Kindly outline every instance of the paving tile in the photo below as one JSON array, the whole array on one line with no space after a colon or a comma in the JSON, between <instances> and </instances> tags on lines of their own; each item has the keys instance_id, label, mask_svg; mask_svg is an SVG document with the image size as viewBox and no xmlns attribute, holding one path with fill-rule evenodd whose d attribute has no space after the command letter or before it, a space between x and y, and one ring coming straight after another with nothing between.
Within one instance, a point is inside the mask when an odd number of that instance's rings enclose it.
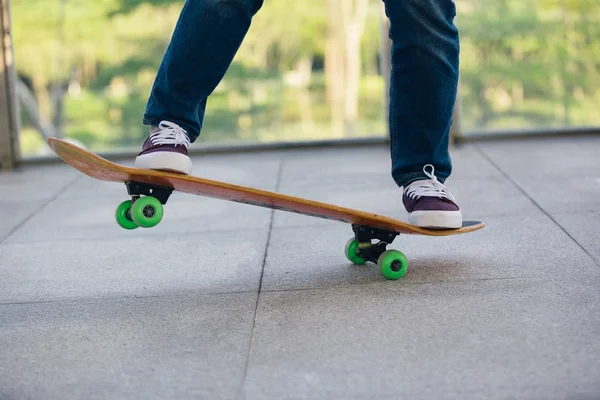
<instances>
[{"instance_id":1,"label":"paving tile","mask_svg":"<svg viewBox=\"0 0 600 400\"><path fill-rule=\"evenodd\" d=\"M490 177L494 177L498 175L497 167L490 163L488 159L483 155L477 145L469 144L459 144L461 145L451 146L450 151L453 168L453 171L450 179L470 179L479 180Z\"/></svg>"},{"instance_id":2,"label":"paving tile","mask_svg":"<svg viewBox=\"0 0 600 400\"><path fill-rule=\"evenodd\" d=\"M234 236L229 232L219 232L161 237L151 237L130 239L84 240L68 240L48 242L5 244L0 245L0 302L45 301L68 298L163 295L168 293L191 290L209 293L257 290L263 262L268 230L238 231Z\"/></svg>"},{"instance_id":3,"label":"paving tile","mask_svg":"<svg viewBox=\"0 0 600 400\"><path fill-rule=\"evenodd\" d=\"M448 183L450 189L455 196L463 213L463 218L467 220L479 220L486 219L490 217L509 216L530 216L539 215L539 208L512 183L503 176L498 175L488 176L484 179L455 179Z\"/></svg>"},{"instance_id":4,"label":"paving tile","mask_svg":"<svg viewBox=\"0 0 600 400\"><path fill-rule=\"evenodd\" d=\"M17 228L37 211L45 205L45 200L23 200L21 201L0 201L0 243L14 230Z\"/></svg>"},{"instance_id":5,"label":"paving tile","mask_svg":"<svg viewBox=\"0 0 600 400\"><path fill-rule=\"evenodd\" d=\"M489 225L482 231L455 237L400 236L391 247L403 251L409 259L409 272L401 281L386 281L374 265L352 266L342 252L351 232L349 225L275 211L264 274L262 270L272 210L182 194L170 199L162 224L150 230L123 231L114 223L114 207L126 198L124 186L90 179L64 164L26 168L11 174L0 174L0 189L5 193L0 214L0 399L235 398L244 376L243 399L301 398L320 399L596 399L600 390L600 284L600 222L596 208L600 192L600 139L592 137L470 144L452 148L454 173L448 182L468 219L482 219ZM302 150L194 157L194 175L296 195L405 219L399 191L389 176L390 163L387 145L361 148ZM254 333L252 329L260 276L263 281ZM244 372L251 334L253 342L246 376Z\"/></svg>"},{"instance_id":6,"label":"paving tile","mask_svg":"<svg viewBox=\"0 0 600 400\"><path fill-rule=\"evenodd\" d=\"M157 298L133 298L92 301L37 303L0 305L0 398L5 399L149 399L234 399L242 381L246 360L256 301L256 292L214 295L172 296Z\"/></svg>"},{"instance_id":7,"label":"paving tile","mask_svg":"<svg viewBox=\"0 0 600 400\"><path fill-rule=\"evenodd\" d=\"M596 209L600 198L600 144L600 138L592 137L585 138L570 138L547 140L516 141L480 144L482 151L486 154L530 196L545 210L549 212L586 211Z\"/></svg>"},{"instance_id":8,"label":"paving tile","mask_svg":"<svg viewBox=\"0 0 600 400\"><path fill-rule=\"evenodd\" d=\"M66 165L60 164L56 165L38 166L23 167L11 172L0 172L0 191L2 194L2 201L13 202L18 202L40 200L48 200L56 196L79 178L77 171Z\"/></svg>"},{"instance_id":9,"label":"paving tile","mask_svg":"<svg viewBox=\"0 0 600 400\"><path fill-rule=\"evenodd\" d=\"M403 285L415 283L471 280L533 276L542 276L552 279L575 273L588 276L598 271L598 266L590 256L586 253L546 216L540 213L534 216L496 217L486 219L487 226L483 230L458 236L436 237L400 235L389 248L401 251L409 258L409 270L398 284ZM375 265L371 263L360 266L353 265L344 257L344 245L353 235L349 225L339 223L338 225L294 228L277 228L272 231L262 285L264 290L280 290L355 285L376 282L384 285L384 279Z\"/></svg>"},{"instance_id":10,"label":"paving tile","mask_svg":"<svg viewBox=\"0 0 600 400\"><path fill-rule=\"evenodd\" d=\"M247 377L243 389L247 399L293 398L299 399L360 398L473 399L542 398L550 399L575 398L582 394L597 394L599 390L600 360L600 317L597 310L600 305L600 288L597 283L582 297L577 289L581 286L574 282L570 290L545 279L522 279L491 280L413 285L371 284L337 289L266 292L260 294Z\"/></svg>"},{"instance_id":11,"label":"paving tile","mask_svg":"<svg viewBox=\"0 0 600 400\"><path fill-rule=\"evenodd\" d=\"M554 213L552 216L558 223L562 227L587 251L593 256L600 265L600 210L596 209L588 212L572 212Z\"/></svg>"},{"instance_id":12,"label":"paving tile","mask_svg":"<svg viewBox=\"0 0 600 400\"><path fill-rule=\"evenodd\" d=\"M317 186L322 187L332 185L337 187L360 188L372 187L381 184L393 184L390 172L391 165L388 152L381 147L363 149L347 148L346 149L302 150L291 152L284 157L280 186L281 191L285 191L291 188L309 188Z\"/></svg>"},{"instance_id":13,"label":"paving tile","mask_svg":"<svg viewBox=\"0 0 600 400\"><path fill-rule=\"evenodd\" d=\"M379 185L395 185L390 175L391 163L387 146L376 146L378 147L314 150L304 150L292 152L284 157L281 183L280 187L282 191L294 188L326 187L331 185L337 188L364 189L375 187ZM478 152L474 146L453 147L451 152L453 159L453 176L461 179L498 175L497 170Z\"/></svg>"},{"instance_id":14,"label":"paving tile","mask_svg":"<svg viewBox=\"0 0 600 400\"><path fill-rule=\"evenodd\" d=\"M308 199L385 215L403 220L408 219L401 200L402 193L389 176L389 159L387 151L381 147L367 150L347 149L342 152L327 150L313 153L297 152L285 158L279 192ZM453 174L447 182L448 186L456 196L463 211L466 219L480 219L490 216L535 214L537 207L473 146L454 147L452 152L454 168ZM313 225L328 225L329 221L283 212L275 212L274 227Z\"/></svg>"},{"instance_id":15,"label":"paving tile","mask_svg":"<svg viewBox=\"0 0 600 400\"><path fill-rule=\"evenodd\" d=\"M85 239L97 239L119 237L123 238L157 236L183 233L188 234L212 231L258 229L267 228L270 223L271 210L181 193L174 193L165 207L165 217L159 226L149 230L126 231L116 225L114 215L117 205L128 198L124 184L100 181L87 177L68 166L66 172L77 174L77 179L38 215L14 233L7 242L26 242L46 240ZM238 157L228 156L194 157L196 171L209 178L271 190L275 190L279 169L279 156L261 156L252 154L246 155L242 154ZM131 166L133 161L119 160L120 164Z\"/></svg>"},{"instance_id":16,"label":"paving tile","mask_svg":"<svg viewBox=\"0 0 600 400\"><path fill-rule=\"evenodd\" d=\"M469 179L455 178L448 182L448 186L456 197L463 214L464 220L483 220L489 217L500 216L535 215L539 213L538 207L514 185L500 174L488 176L484 179ZM406 221L408 216L402 203L402 191L392 183L384 184L379 183L377 187L365 188L321 186L310 188L296 187L287 189L286 194L297 196L340 206L379 214ZM285 212L277 211L274 218L274 227L279 227L332 224L329 221Z\"/></svg>"},{"instance_id":17,"label":"paving tile","mask_svg":"<svg viewBox=\"0 0 600 400\"><path fill-rule=\"evenodd\" d=\"M139 228L133 231L122 229L115 221L115 208L127 197L99 197L95 198L63 197L52 202L6 239L5 243L30 242L53 240L99 239L121 238L128 240L151 237L163 237L175 234L203 234L220 231L236 231L262 229L268 229L272 211L268 209L180 193L174 193L164 208L164 216L159 225L150 229ZM238 234L232 233L233 238Z\"/></svg>"},{"instance_id":18,"label":"paving tile","mask_svg":"<svg viewBox=\"0 0 600 400\"><path fill-rule=\"evenodd\" d=\"M224 181L233 184L248 186L271 191L275 189L280 169L280 158L278 154L262 153L255 154L241 154L224 156L204 157L197 157L193 159L194 165L194 174L209 179Z\"/></svg>"},{"instance_id":19,"label":"paving tile","mask_svg":"<svg viewBox=\"0 0 600 400\"><path fill-rule=\"evenodd\" d=\"M327 186L315 186L311 188L297 187L279 190L281 192L293 196L301 197L309 200L318 201L334 205L356 209L363 211L378 213L402 219L406 218L406 213L401 203L402 191L392 182L387 184L378 184L377 189L355 188L346 187L338 189ZM292 227L310 225L327 225L338 224L328 220L292 213L280 211L275 211L274 216L273 227Z\"/></svg>"},{"instance_id":20,"label":"paving tile","mask_svg":"<svg viewBox=\"0 0 600 400\"><path fill-rule=\"evenodd\" d=\"M583 212L596 210L600 201L600 174L597 176L583 174L580 176L563 178L540 174L539 176L528 175L515 177L515 180L536 203L543 209L550 213L561 212Z\"/></svg>"},{"instance_id":21,"label":"paving tile","mask_svg":"<svg viewBox=\"0 0 600 400\"><path fill-rule=\"evenodd\" d=\"M533 177L541 175L560 177L574 177L586 173L600 177L600 136L586 136L588 137L536 138L526 140L500 141L477 144L480 149L505 171L514 176L528 175ZM556 182L560 184L565 182Z\"/></svg>"}]
</instances>

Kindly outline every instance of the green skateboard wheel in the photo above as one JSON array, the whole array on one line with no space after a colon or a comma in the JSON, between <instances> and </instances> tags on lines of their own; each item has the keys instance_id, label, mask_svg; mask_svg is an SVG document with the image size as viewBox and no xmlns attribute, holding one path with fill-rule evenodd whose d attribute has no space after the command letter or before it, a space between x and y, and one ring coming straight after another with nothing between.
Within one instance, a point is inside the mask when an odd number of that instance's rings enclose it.
<instances>
[{"instance_id":1,"label":"green skateboard wheel","mask_svg":"<svg viewBox=\"0 0 600 400\"><path fill-rule=\"evenodd\" d=\"M115 215L118 225L125 229L132 230L138 228L138 223L134 222L131 216L132 200L128 200L123 202L117 207Z\"/></svg>"},{"instance_id":2,"label":"green skateboard wheel","mask_svg":"<svg viewBox=\"0 0 600 400\"><path fill-rule=\"evenodd\" d=\"M355 239L349 239L345 247L345 254L348 260L353 263L359 265L363 265L368 261L358 256L357 251L359 247L359 242Z\"/></svg>"},{"instance_id":3,"label":"green skateboard wheel","mask_svg":"<svg viewBox=\"0 0 600 400\"><path fill-rule=\"evenodd\" d=\"M396 280L401 278L406 274L408 267L408 260L406 256L402 253L398 251L394 250L387 250L381 254L378 260L378 265L381 271L385 278L392 280Z\"/></svg>"},{"instance_id":4,"label":"green skateboard wheel","mask_svg":"<svg viewBox=\"0 0 600 400\"><path fill-rule=\"evenodd\" d=\"M133 221L141 227L146 228L154 227L162 220L163 214L163 207L159 200L151 196L147 196L139 199L134 202L131 209L131 216Z\"/></svg>"}]
</instances>

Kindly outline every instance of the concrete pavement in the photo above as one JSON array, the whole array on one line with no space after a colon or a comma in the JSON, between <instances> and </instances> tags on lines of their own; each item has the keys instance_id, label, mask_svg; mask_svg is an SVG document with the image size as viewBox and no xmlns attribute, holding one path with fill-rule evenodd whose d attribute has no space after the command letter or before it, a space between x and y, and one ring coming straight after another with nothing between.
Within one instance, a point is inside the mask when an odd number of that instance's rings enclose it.
<instances>
[{"instance_id":1,"label":"concrete pavement","mask_svg":"<svg viewBox=\"0 0 600 400\"><path fill-rule=\"evenodd\" d=\"M375 266L350 266L343 254L344 243L353 234L345 224L177 193L166 206L164 221L154 229L128 232L118 227L113 218L114 208L127 197L124 186L92 180L65 165L32 166L11 174L0 174L0 382L0 399L446 399L600 399L600 136L488 142L453 148L455 172L447 184L457 196L466 218L484 220L489 225L482 231L455 237L399 237L391 247L403 251L409 258L409 271L401 281L385 281ZM195 160L194 174L404 218L400 192L388 176L389 159L385 148L372 146L355 148L281 151L252 154L207 156Z\"/></svg>"}]
</instances>

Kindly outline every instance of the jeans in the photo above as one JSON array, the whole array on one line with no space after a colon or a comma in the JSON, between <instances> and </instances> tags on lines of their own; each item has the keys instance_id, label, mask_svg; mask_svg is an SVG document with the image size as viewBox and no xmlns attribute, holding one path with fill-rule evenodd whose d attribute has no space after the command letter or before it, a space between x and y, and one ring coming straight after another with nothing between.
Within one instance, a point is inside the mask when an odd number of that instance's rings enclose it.
<instances>
[{"instance_id":1,"label":"jeans","mask_svg":"<svg viewBox=\"0 0 600 400\"><path fill-rule=\"evenodd\" d=\"M391 169L392 177L399 186L405 186L414 180L426 178L422 170L425 164L433 164L438 181L444 182L451 173L452 165L448 148L449 135L458 82L459 52L459 33L453 21L456 13L454 0L384 0L386 13L390 21L389 37L392 41L389 114ZM251 24L251 20L263 5L263 0L187 0L178 21L172 38L158 71L144 115L144 124L156 125L164 119L176 123L186 130L192 142L198 138L202 129L207 99L225 75Z\"/></svg>"}]
</instances>

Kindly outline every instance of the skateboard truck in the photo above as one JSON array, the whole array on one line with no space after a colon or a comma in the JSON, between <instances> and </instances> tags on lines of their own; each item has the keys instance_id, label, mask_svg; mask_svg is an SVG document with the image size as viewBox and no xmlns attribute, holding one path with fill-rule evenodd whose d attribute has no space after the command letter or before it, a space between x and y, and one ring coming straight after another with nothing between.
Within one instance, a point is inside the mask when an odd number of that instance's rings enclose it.
<instances>
[{"instance_id":1,"label":"skateboard truck","mask_svg":"<svg viewBox=\"0 0 600 400\"><path fill-rule=\"evenodd\" d=\"M353 224L352 226L355 236L347 242L345 252L348 259L355 264L364 264L367 262L372 262L378 265L386 278L391 279L398 279L406 273L408 265L408 260L404 254L395 250L387 250L387 246L392 243L399 233L366 226ZM378 239L376 243L371 242Z\"/></svg>"},{"instance_id":2,"label":"skateboard truck","mask_svg":"<svg viewBox=\"0 0 600 400\"><path fill-rule=\"evenodd\" d=\"M174 189L155 185L148 184L132 181L126 181L125 184L127 188L127 191L134 201L138 199L143 195L147 196L151 196L159 200L162 205L165 205L168 199L172 193Z\"/></svg>"},{"instance_id":3,"label":"skateboard truck","mask_svg":"<svg viewBox=\"0 0 600 400\"><path fill-rule=\"evenodd\" d=\"M358 225L352 225L355 236L355 240L358 241L358 245L357 254L365 260L377 263L380 256L387 250L387 246L393 242L398 235L398 233L388 231L376 228ZM371 243L374 239L380 241L376 243Z\"/></svg>"},{"instance_id":4,"label":"skateboard truck","mask_svg":"<svg viewBox=\"0 0 600 400\"><path fill-rule=\"evenodd\" d=\"M117 207L116 214L116 218L119 225L125 229L135 229L139 227L148 228L155 226L161 221L164 213L163 206L167 201L174 189L172 188L155 185L133 181L125 181L128 193L132 198L123 202Z\"/></svg>"}]
</instances>

